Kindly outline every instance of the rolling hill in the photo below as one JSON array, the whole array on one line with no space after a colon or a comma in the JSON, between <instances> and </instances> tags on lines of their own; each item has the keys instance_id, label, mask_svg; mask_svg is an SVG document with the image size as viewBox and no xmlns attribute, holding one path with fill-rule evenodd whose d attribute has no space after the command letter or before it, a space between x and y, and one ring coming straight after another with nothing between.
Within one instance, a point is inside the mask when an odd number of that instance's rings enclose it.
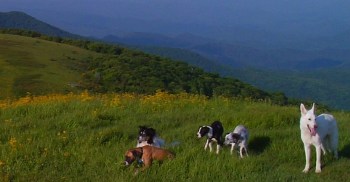
<instances>
[{"instance_id":1,"label":"rolling hill","mask_svg":"<svg viewBox=\"0 0 350 182\"><path fill-rule=\"evenodd\" d=\"M22 29L29 30L41 33L46 35L59 37L76 38L80 38L81 36L70 33L65 31L46 23L39 20L25 13L16 11L11 11L13 12L0 12L0 28L17 29Z\"/></svg>"},{"instance_id":2,"label":"rolling hill","mask_svg":"<svg viewBox=\"0 0 350 182\"><path fill-rule=\"evenodd\" d=\"M190 34L183 34L176 36L170 37L157 34L136 33L120 36L111 36L105 37L104 41L113 42L138 44L142 46L129 46L133 49L138 49L153 54L179 61L184 61L193 66L202 68L206 71L218 73L221 75L240 79L255 86L271 92L282 92L286 93L288 97L299 98L328 105L338 109L350 109L350 105L346 98L349 91L348 83L350 82L346 69L350 65L348 60L350 56L348 50L334 49L311 51L305 51L288 49L282 50L267 50L226 44ZM50 35L58 35L70 37L71 34L60 34L61 30L48 24L42 22L21 12L12 12L8 13L0 13L0 20L3 16L0 26L4 27L7 23L13 25L20 24L23 28L34 31L33 27L40 27L39 30L45 30L52 29L55 33ZM115 80L111 79L105 83L101 82L100 72L97 73L90 70L89 74L85 74L85 78L92 79L95 84L97 77L100 82L96 85L84 85L88 88L92 89L92 87L100 91L123 90L134 91L135 89L120 87L101 86L101 84L111 85ZM196 85L195 83L187 84L177 88L172 88L169 90L189 90L187 85ZM38 75L32 76L33 83L38 82ZM70 85L82 87L82 83L76 84L74 80ZM63 40L57 37L53 38L50 39L59 42ZM158 83L151 86L162 85L165 81L157 81ZM210 88L207 92L210 96L214 93ZM142 85L144 81L140 79L137 84ZM77 59L68 55L66 59ZM17 81L15 85L21 85L22 81ZM161 76L158 75L153 75L151 79ZM34 37L39 36L32 33L30 36ZM75 88L66 89L68 91L77 89ZM25 88L20 94L27 92ZM170 86L175 84L180 82L173 82ZM91 48L97 45L90 44ZM201 93L200 89L196 91ZM84 48L82 45L77 45Z\"/></svg>"},{"instance_id":3,"label":"rolling hill","mask_svg":"<svg viewBox=\"0 0 350 182\"><path fill-rule=\"evenodd\" d=\"M172 93L177 93L184 92L205 95L210 97L215 96L222 96L246 98L261 100L268 100L280 104L288 104L287 98L282 93L271 94L258 89L242 82L236 79L220 77L218 74L209 73L185 63L171 60L116 46L83 40L61 39L57 39L36 34L37 38L26 37L15 35L1 34L0 40L2 43L0 47L1 56L0 62L2 66L0 71L2 80L1 93L2 98L14 96L21 96L25 95L29 92L35 95L39 95L56 92L68 92L82 90L86 89L97 93L116 92L121 93L128 92L145 94L163 90ZM31 32L4 30L3 32L28 35Z\"/></svg>"},{"instance_id":4,"label":"rolling hill","mask_svg":"<svg viewBox=\"0 0 350 182\"><path fill-rule=\"evenodd\" d=\"M14 35L0 34L0 98L3 98L15 96L22 96L28 93L35 94L42 94L54 92L68 92L77 90L73 86L79 82L81 72L80 72L77 64L77 60L81 61L90 56L96 55L96 53L76 47L43 40L21 36Z\"/></svg>"}]
</instances>

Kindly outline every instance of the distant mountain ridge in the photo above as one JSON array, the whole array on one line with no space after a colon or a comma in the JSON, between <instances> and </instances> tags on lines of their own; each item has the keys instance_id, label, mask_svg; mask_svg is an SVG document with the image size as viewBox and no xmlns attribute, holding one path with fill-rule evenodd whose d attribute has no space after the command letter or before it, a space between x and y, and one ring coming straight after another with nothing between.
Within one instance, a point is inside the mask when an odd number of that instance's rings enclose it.
<instances>
[{"instance_id":1,"label":"distant mountain ridge","mask_svg":"<svg viewBox=\"0 0 350 182\"><path fill-rule=\"evenodd\" d=\"M191 34L182 34L174 36L168 36L160 34L143 32L132 32L134 33L129 33L118 35L119 36L113 35L108 35L102 38L103 41L114 43L122 43L130 45L155 46L161 47L184 48L189 49L194 46L198 45L205 44L212 42L216 42L215 41L207 38L205 38Z\"/></svg>"},{"instance_id":2,"label":"distant mountain ridge","mask_svg":"<svg viewBox=\"0 0 350 182\"><path fill-rule=\"evenodd\" d=\"M290 49L265 49L229 44L200 37L190 34L181 35L172 37L159 34L154 34L138 32L118 36L110 35L103 38L104 41L113 43L120 43L128 45L144 47L146 46L153 47L164 47L185 49L194 52L223 66L228 66L232 68L237 68L252 67L266 69L271 69L304 70L308 70L324 68L345 67L350 67L350 51L345 49L306 50Z\"/></svg>"},{"instance_id":3,"label":"distant mountain ridge","mask_svg":"<svg viewBox=\"0 0 350 182\"><path fill-rule=\"evenodd\" d=\"M73 34L63 30L41 21L25 13L16 11L11 11L13 12L0 12L0 28L18 29L22 29L29 30L41 33L46 35L58 37L77 38L81 37L81 36Z\"/></svg>"}]
</instances>

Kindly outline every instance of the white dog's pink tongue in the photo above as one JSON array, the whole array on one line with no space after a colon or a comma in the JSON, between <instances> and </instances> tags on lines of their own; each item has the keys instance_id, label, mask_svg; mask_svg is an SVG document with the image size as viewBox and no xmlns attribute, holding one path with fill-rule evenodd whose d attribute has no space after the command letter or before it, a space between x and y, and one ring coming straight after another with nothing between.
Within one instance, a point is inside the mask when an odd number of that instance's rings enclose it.
<instances>
[{"instance_id":1,"label":"white dog's pink tongue","mask_svg":"<svg viewBox=\"0 0 350 182\"><path fill-rule=\"evenodd\" d=\"M311 135L314 136L316 135L316 129L314 128L310 128Z\"/></svg>"},{"instance_id":2,"label":"white dog's pink tongue","mask_svg":"<svg viewBox=\"0 0 350 182\"><path fill-rule=\"evenodd\" d=\"M308 124L307 126L310 132L311 136L315 136L316 134L316 128L318 127L310 127Z\"/></svg>"}]
</instances>

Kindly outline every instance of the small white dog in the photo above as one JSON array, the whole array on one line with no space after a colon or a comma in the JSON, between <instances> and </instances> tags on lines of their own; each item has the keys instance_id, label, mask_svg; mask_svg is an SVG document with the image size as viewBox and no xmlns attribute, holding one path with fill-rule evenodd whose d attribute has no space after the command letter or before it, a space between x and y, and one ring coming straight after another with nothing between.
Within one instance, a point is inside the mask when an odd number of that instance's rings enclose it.
<instances>
[{"instance_id":1,"label":"small white dog","mask_svg":"<svg viewBox=\"0 0 350 182\"><path fill-rule=\"evenodd\" d=\"M315 105L314 103L310 111L306 110L304 105L302 103L300 106L301 115L300 122L301 138L304 144L305 153L306 159L306 164L303 172L306 173L309 171L310 165L310 156L311 148L310 150L311 145L314 145L316 149L316 167L315 172L320 174L321 170L321 150L325 155L327 149L333 153L335 158L338 158L338 154L337 150L338 144L338 130L336 121L332 115L328 114L322 114L316 117L315 114Z\"/></svg>"},{"instance_id":2,"label":"small white dog","mask_svg":"<svg viewBox=\"0 0 350 182\"><path fill-rule=\"evenodd\" d=\"M231 155L236 145L237 144L240 148L240 157L243 158L243 151L244 149L247 156L248 156L247 148L248 146L249 133L247 129L242 125L238 125L234 130L233 132L226 134L224 144L227 145L231 144Z\"/></svg>"}]
</instances>

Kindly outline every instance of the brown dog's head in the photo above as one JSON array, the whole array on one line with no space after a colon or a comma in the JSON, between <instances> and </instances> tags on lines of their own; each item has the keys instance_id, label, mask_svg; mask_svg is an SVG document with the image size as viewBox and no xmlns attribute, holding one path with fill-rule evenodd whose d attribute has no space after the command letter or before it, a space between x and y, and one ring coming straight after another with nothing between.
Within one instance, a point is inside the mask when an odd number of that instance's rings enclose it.
<instances>
[{"instance_id":1,"label":"brown dog's head","mask_svg":"<svg viewBox=\"0 0 350 182\"><path fill-rule=\"evenodd\" d=\"M124 159L125 166L129 166L130 165L136 160L141 158L142 156L142 148L134 148L136 149L131 149L126 152L125 155L125 161Z\"/></svg>"}]
</instances>

